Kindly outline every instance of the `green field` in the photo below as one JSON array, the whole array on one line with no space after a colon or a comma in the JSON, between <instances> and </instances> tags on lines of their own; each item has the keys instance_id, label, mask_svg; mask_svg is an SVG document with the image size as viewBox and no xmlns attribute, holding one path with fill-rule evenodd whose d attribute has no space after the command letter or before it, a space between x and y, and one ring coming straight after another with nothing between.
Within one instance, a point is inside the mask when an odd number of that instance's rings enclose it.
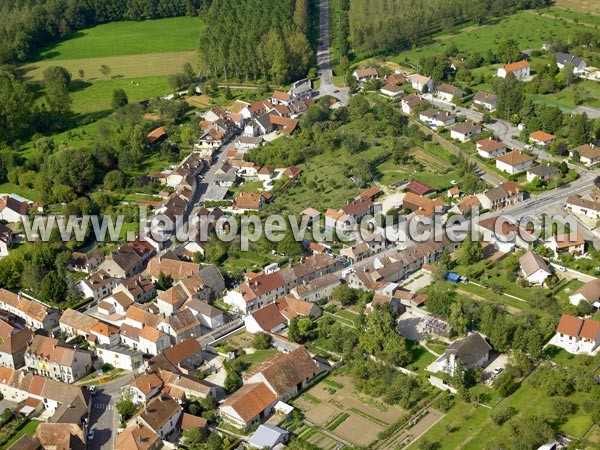
<instances>
[{"instance_id":1,"label":"green field","mask_svg":"<svg viewBox=\"0 0 600 450\"><path fill-rule=\"evenodd\" d=\"M60 61L70 59L91 58L182 51L194 50L198 49L200 35L205 26L198 17L178 17L172 18L134 22L129 21L108 23L79 31L69 36L63 41L40 52L36 60Z\"/></svg>"},{"instance_id":2,"label":"green field","mask_svg":"<svg viewBox=\"0 0 600 450\"><path fill-rule=\"evenodd\" d=\"M431 44L403 52L390 59L401 64L407 60L416 64L422 57L443 54L446 48L453 44L461 51L466 53L477 52L484 54L490 49L495 50L501 41L511 38L519 42L523 49L541 48L542 45L556 39L568 40L580 27L575 24L525 12L521 12L501 20L496 23L477 27L470 27L455 35L437 37Z\"/></svg>"},{"instance_id":3,"label":"green field","mask_svg":"<svg viewBox=\"0 0 600 450\"><path fill-rule=\"evenodd\" d=\"M586 10L591 12L589 13L585 13L571 10L560 7L552 7L543 9L543 14L580 23L581 24L588 24L596 26L600 26L600 16L596 15L589 9ZM595 13L600 13L600 8Z\"/></svg>"}]
</instances>

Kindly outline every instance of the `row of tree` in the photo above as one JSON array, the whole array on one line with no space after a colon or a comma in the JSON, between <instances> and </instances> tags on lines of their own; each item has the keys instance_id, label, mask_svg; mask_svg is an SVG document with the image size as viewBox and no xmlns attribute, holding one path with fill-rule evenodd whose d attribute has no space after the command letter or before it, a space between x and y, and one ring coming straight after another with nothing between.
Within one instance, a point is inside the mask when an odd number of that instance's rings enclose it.
<instances>
[{"instance_id":1,"label":"row of tree","mask_svg":"<svg viewBox=\"0 0 600 450\"><path fill-rule=\"evenodd\" d=\"M202 65L206 75L218 78L245 80L268 79L280 84L304 77L313 58L313 50L307 37L310 25L311 3L307 0L281 0L274 2L266 2L259 0L214 0L207 13L205 20L209 24L201 40L200 47Z\"/></svg>"},{"instance_id":2,"label":"row of tree","mask_svg":"<svg viewBox=\"0 0 600 450\"><path fill-rule=\"evenodd\" d=\"M29 0L16 2L2 2L0 9L0 65L27 60L40 48L77 30L102 23L127 20L145 20L196 14L207 4L209 0L55 0L50 2L43 0Z\"/></svg>"},{"instance_id":3,"label":"row of tree","mask_svg":"<svg viewBox=\"0 0 600 450\"><path fill-rule=\"evenodd\" d=\"M543 7L550 4L550 0L428 0L426 9L420 0L350 0L340 2L342 11L347 4L349 32L349 46L358 50L379 52L397 50L416 43L423 38L441 30L449 30L456 24L468 21L479 23L488 16L496 17L509 14L519 9ZM345 11L340 16L340 27L346 22ZM340 50L347 47L342 43Z\"/></svg>"}]
</instances>

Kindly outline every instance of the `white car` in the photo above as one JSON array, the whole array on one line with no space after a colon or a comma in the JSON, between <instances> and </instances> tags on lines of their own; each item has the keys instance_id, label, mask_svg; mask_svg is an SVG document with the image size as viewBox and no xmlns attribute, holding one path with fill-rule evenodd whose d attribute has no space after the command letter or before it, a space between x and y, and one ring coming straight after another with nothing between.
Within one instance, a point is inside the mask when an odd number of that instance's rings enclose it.
<instances>
[{"instance_id":1,"label":"white car","mask_svg":"<svg viewBox=\"0 0 600 450\"><path fill-rule=\"evenodd\" d=\"M567 272L567 269L563 266L555 265L556 269L562 272Z\"/></svg>"},{"instance_id":2,"label":"white car","mask_svg":"<svg viewBox=\"0 0 600 450\"><path fill-rule=\"evenodd\" d=\"M88 440L93 440L94 436L94 429L90 429L88 432L87 437Z\"/></svg>"}]
</instances>

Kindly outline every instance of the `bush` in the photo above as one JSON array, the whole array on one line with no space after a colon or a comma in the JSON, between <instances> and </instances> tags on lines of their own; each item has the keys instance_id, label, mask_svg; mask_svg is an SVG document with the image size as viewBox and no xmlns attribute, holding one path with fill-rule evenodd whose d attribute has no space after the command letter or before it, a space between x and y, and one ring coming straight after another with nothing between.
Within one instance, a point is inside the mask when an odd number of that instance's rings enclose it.
<instances>
[{"instance_id":1,"label":"bush","mask_svg":"<svg viewBox=\"0 0 600 450\"><path fill-rule=\"evenodd\" d=\"M101 368L103 372L108 372L114 369L114 368L115 367L108 363L104 363Z\"/></svg>"}]
</instances>

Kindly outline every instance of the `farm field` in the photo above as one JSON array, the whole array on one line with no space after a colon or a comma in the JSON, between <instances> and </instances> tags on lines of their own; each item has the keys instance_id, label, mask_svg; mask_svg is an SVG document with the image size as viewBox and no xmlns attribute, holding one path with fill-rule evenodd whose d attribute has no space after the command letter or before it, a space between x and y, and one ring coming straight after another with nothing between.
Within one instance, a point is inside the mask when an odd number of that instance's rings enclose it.
<instances>
[{"instance_id":1,"label":"farm field","mask_svg":"<svg viewBox=\"0 0 600 450\"><path fill-rule=\"evenodd\" d=\"M430 44L406 51L390 59L395 62L402 63L408 60L416 65L422 57L443 54L446 48L453 44L461 51L466 53L475 52L484 53L491 49L495 49L502 40L510 37L520 43L521 48L540 48L543 44L556 39L568 40L568 37L572 35L579 26L575 24L525 12L521 12L503 19L495 23L478 27L470 27L457 34L437 38Z\"/></svg>"},{"instance_id":2,"label":"farm field","mask_svg":"<svg viewBox=\"0 0 600 450\"><path fill-rule=\"evenodd\" d=\"M141 54L196 50L198 47L200 34L205 26L198 17L176 17L163 19L134 22L128 21L107 23L79 31L68 37L63 41L41 51L36 59L56 62L65 60L98 57L108 57Z\"/></svg>"},{"instance_id":3,"label":"farm field","mask_svg":"<svg viewBox=\"0 0 600 450\"><path fill-rule=\"evenodd\" d=\"M596 14L600 15L600 4L595 0L556 0L555 3L556 6L561 8L570 9L588 14Z\"/></svg>"},{"instance_id":4,"label":"farm field","mask_svg":"<svg viewBox=\"0 0 600 450\"><path fill-rule=\"evenodd\" d=\"M184 63L190 63L196 68L198 57L198 44L204 25L199 18L189 17L172 18L139 22L118 22L100 25L74 33L65 40L41 51L34 61L19 67L27 81L35 83L42 81L44 70L51 66L62 66L70 72L73 80L71 90L73 112L81 114L101 113L111 109L112 93L114 89L124 88L130 101L139 101L170 93L172 89L167 83L167 76L178 71ZM104 65L110 67L110 73L106 75L102 74L99 68ZM42 95L37 101L43 101Z\"/></svg>"},{"instance_id":5,"label":"farm field","mask_svg":"<svg viewBox=\"0 0 600 450\"><path fill-rule=\"evenodd\" d=\"M294 405L302 411L308 421L336 436L355 445L366 447L377 438L377 433L383 430L403 416L406 412L397 406L383 404L377 400L354 391L352 379L344 375L335 375L324 379L294 401Z\"/></svg>"}]
</instances>

